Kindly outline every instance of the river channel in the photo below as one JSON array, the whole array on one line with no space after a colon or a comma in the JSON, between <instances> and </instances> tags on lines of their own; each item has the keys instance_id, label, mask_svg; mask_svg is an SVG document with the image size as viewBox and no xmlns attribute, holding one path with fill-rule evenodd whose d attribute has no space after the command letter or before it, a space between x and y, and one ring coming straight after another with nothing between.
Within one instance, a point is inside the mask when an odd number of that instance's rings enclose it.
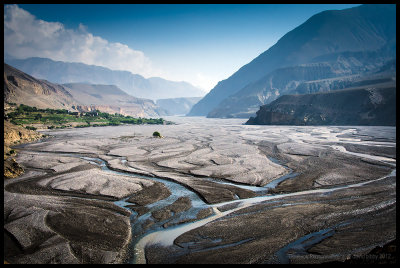
<instances>
[{"instance_id":1,"label":"river channel","mask_svg":"<svg viewBox=\"0 0 400 268\"><path fill-rule=\"evenodd\" d=\"M7 206L11 206L11 214L19 209L12 202L13 198L22 198L25 193L27 202L36 194L37 206L41 206L40 194L55 199L65 196L66 200L71 197L88 206L94 204L97 199L121 211L124 221L129 214L130 232L124 241L124 263L136 264L147 263L197 263L202 262L291 263L293 257L309 255L308 249L322 253L331 237L333 245L353 224L357 230L368 230L371 241L359 242L359 237L352 238L356 248L368 248L380 245L392 237L392 229L376 231L377 235L387 233L387 237L375 238L370 228L377 218L374 213L391 213L396 204L394 191L396 172L396 160L391 149L396 146L389 128L378 141L373 139L374 128L317 127L313 128L243 126L230 122L218 125L200 122L195 125L183 123L175 126L165 126L162 130L165 139L152 139L150 134L160 126L125 127L58 131L55 137L30 145L18 146L20 158L28 167L27 174L5 185L5 190L10 189ZM170 194L154 202L143 205L132 202L136 195L119 193L118 183L124 188L130 181L137 184L150 180L166 187ZM184 209L177 210L169 209L171 205L183 199L188 200ZM330 256L344 259L339 246ZM56 219L58 204L50 216ZM68 200L61 205L75 207ZM154 217L167 211L168 217ZM63 237L74 240L67 232ZM221 198L218 191L225 194L226 198ZM44 232L46 224L37 231ZM347 246L352 243L340 242ZM239 174L247 174L242 179ZM129 225L125 225L125 230L129 230Z\"/></svg>"},{"instance_id":2,"label":"river channel","mask_svg":"<svg viewBox=\"0 0 400 268\"><path fill-rule=\"evenodd\" d=\"M118 175L126 175L163 183L172 194L168 197L148 205L147 204L148 212L140 216L133 210L128 207L133 204L128 202L129 196L114 202L114 204L131 212L132 238L130 245L131 256L127 259L127 263L145 263L145 246L148 244L160 243L162 245L171 246L176 237L186 232L233 212L239 208L227 210L222 213L218 209L219 206L241 202L244 200L233 201L210 205L206 203L194 192L178 183L161 178L140 175L123 171L111 170L103 159L73 154L65 154L65 156L76 157L89 161L89 163L100 167L103 171ZM164 221L158 222L144 232L141 227L144 222L150 217L152 212L169 205L180 197L188 197L191 202L191 208L183 212L175 219L177 222L188 220L193 221L188 223L166 229L163 227ZM220 183L231 185L256 192L261 196L284 180L291 179L299 175L286 167L289 172L262 187L218 181ZM208 218L196 221L196 215L200 210L211 208L214 214ZM242 203L248 205L259 202L255 199L251 198ZM121 157L121 163L126 164L126 159ZM276 163L280 162L276 159L270 158ZM264 196L263 201L269 199ZM214 179L208 178L208 180L217 181ZM279 198L279 195L274 195L275 198Z\"/></svg>"},{"instance_id":3,"label":"river channel","mask_svg":"<svg viewBox=\"0 0 400 268\"><path fill-rule=\"evenodd\" d=\"M263 187L252 186L219 181L219 183L231 185L259 193L257 197L220 203L210 205L206 203L194 192L178 183L161 178L140 175L123 171L111 170L103 159L72 154L66 154L66 156L77 157L89 161L89 163L99 166L103 171L119 175L126 175L159 182L163 183L170 191L171 195L166 198L153 203L147 206L148 212L140 216L133 210L128 207L133 204L126 201L129 197L114 202L114 204L131 212L132 240L129 247L130 254L126 261L127 263L138 264L142 264L146 263L145 250L146 246L157 244L164 246L172 246L175 239L180 235L191 230L204 225L210 222L244 208L259 203L269 201L291 196L320 193L326 193L341 189L356 187L367 184L372 182L366 182L326 189L311 190L288 194L274 194L270 195L266 194L268 190L275 187L285 180L294 178L299 174L286 167L290 172L274 180ZM165 221L158 222L144 232L141 227L143 223L151 217L151 213L164 207L176 201L180 197L189 197L192 205L190 209L183 212L176 218L176 222L190 220L191 222L167 228L162 227ZM309 234L290 243L278 251L275 255L278 259L278 263L289 263L288 251L295 251L299 254L306 254L306 249L326 238L333 235L335 226L328 228ZM211 208L214 214L202 220L196 220L196 215L201 209ZM359 156L382 161L392 162L392 159L362 154L356 154ZM233 204L237 204L232 208L222 212L217 208ZM393 169L391 173L376 180L381 180L392 176L396 176L396 169ZM347 221L336 225L339 226L348 225ZM126 164L126 159L122 156L121 163ZM276 163L282 164L277 159L271 158ZM348 152L341 148L336 148L342 152ZM217 181L214 179L208 178L208 180ZM285 204L274 207L285 206Z\"/></svg>"}]
</instances>

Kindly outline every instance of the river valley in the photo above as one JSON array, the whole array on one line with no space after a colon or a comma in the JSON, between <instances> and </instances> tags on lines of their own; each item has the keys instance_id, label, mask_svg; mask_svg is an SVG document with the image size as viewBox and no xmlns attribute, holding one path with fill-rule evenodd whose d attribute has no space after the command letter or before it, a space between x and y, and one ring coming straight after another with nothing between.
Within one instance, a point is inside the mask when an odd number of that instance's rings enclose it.
<instances>
[{"instance_id":1,"label":"river valley","mask_svg":"<svg viewBox=\"0 0 400 268\"><path fill-rule=\"evenodd\" d=\"M199 117L170 117L176 125L140 125L97 127L43 131L52 136L39 142L16 147L18 154L17 161L25 168L25 175L4 181L4 224L6 260L11 263L319 263L345 260L352 256L364 256L372 249L396 239L396 127L326 126L257 126L243 125L244 119L210 119ZM152 138L153 131L159 131L164 138Z\"/></svg>"}]
</instances>

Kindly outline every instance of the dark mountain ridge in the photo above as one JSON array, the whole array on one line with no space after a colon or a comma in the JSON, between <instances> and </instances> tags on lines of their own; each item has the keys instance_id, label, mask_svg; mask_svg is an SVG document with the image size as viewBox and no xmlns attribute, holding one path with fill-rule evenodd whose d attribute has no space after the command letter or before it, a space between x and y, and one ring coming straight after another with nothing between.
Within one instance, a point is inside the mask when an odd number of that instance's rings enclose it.
<instances>
[{"instance_id":1,"label":"dark mountain ridge","mask_svg":"<svg viewBox=\"0 0 400 268\"><path fill-rule=\"evenodd\" d=\"M361 125L392 126L396 126L396 88L394 82L383 83L374 87L363 87L348 89L299 95L285 95L266 105L261 106L255 117L252 117L245 123L251 125L354 125Z\"/></svg>"}]
</instances>

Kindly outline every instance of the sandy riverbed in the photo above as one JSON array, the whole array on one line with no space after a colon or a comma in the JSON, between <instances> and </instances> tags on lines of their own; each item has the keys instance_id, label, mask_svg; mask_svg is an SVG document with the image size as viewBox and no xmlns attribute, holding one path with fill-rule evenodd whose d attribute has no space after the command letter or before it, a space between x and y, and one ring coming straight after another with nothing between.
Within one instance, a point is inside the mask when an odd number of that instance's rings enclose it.
<instances>
[{"instance_id":1,"label":"sandy riverbed","mask_svg":"<svg viewBox=\"0 0 400 268\"><path fill-rule=\"evenodd\" d=\"M46 131L52 138L22 147L17 160L27 172L19 178L4 181L4 219L6 260L15 263L119 263L133 260L133 240L146 237L148 231L164 232L185 225L185 231L173 239L173 244L153 243L144 244L143 253L148 263L249 263L280 262L275 253L290 243L308 234L338 225L332 235L308 247L301 253L288 249L290 262L311 263L345 259L350 254L363 254L372 248L395 239L396 175L388 176L395 168L396 129L392 127L324 127L266 126L246 126L238 119L168 118L177 125L120 126ZM253 191L292 171L299 175L285 180L269 191L269 195L274 194L273 200L262 200L267 191L261 192ZM162 178L184 188L166 186L162 180L149 180L148 177ZM114 173L104 170L94 158L102 159ZM115 201L123 199L129 205L124 207L118 206ZM164 138L152 138L153 131L159 131ZM145 177L131 177L129 173L141 174ZM324 194L317 189L334 189ZM186 190L196 196L188 198Z\"/></svg>"}]
</instances>

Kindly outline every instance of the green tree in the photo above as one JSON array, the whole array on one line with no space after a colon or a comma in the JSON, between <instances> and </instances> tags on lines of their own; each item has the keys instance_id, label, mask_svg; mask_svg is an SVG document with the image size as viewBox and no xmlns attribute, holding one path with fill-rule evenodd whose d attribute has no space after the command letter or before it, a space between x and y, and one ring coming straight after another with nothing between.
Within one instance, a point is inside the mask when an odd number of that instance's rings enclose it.
<instances>
[{"instance_id":1,"label":"green tree","mask_svg":"<svg viewBox=\"0 0 400 268\"><path fill-rule=\"evenodd\" d=\"M162 138L161 134L157 131L156 131L154 132L153 133L153 137L158 138Z\"/></svg>"},{"instance_id":2,"label":"green tree","mask_svg":"<svg viewBox=\"0 0 400 268\"><path fill-rule=\"evenodd\" d=\"M33 119L38 120L40 121L42 117L42 116L39 112L35 117L35 118Z\"/></svg>"},{"instance_id":3,"label":"green tree","mask_svg":"<svg viewBox=\"0 0 400 268\"><path fill-rule=\"evenodd\" d=\"M17 109L17 113L19 114L23 114L24 110L23 106L21 104Z\"/></svg>"}]
</instances>

